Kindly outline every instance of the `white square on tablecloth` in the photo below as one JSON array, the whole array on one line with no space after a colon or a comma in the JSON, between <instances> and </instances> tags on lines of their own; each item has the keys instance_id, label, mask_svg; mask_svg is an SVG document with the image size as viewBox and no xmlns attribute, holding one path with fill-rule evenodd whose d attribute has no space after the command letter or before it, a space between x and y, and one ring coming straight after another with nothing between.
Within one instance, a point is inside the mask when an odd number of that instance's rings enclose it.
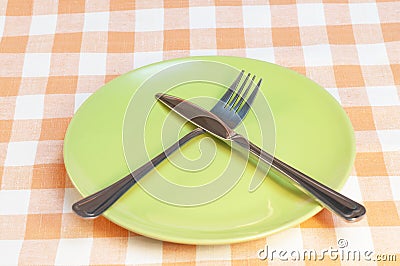
<instances>
[{"instance_id":1,"label":"white square on tablecloth","mask_svg":"<svg viewBox=\"0 0 400 266\"><path fill-rule=\"evenodd\" d=\"M297 227L295 228L291 228L284 231L280 232L277 233L267 237L266 242L266 243L269 247L270 248L276 250L285 250L289 253L290 251L297 250L295 251L300 250L299 251L303 250L303 241L301 231L301 229ZM261 248L259 249L263 248L265 247L259 247Z\"/></svg>"},{"instance_id":2,"label":"white square on tablecloth","mask_svg":"<svg viewBox=\"0 0 400 266\"><path fill-rule=\"evenodd\" d=\"M305 63L306 66L329 66L333 65L331 51L329 45L322 44L320 45L303 46L303 50Z\"/></svg>"},{"instance_id":3,"label":"white square on tablecloth","mask_svg":"<svg viewBox=\"0 0 400 266\"><path fill-rule=\"evenodd\" d=\"M329 92L331 95L332 96L340 103L341 103L341 101L339 93L337 88L325 88L325 90Z\"/></svg>"},{"instance_id":4,"label":"white square on tablecloth","mask_svg":"<svg viewBox=\"0 0 400 266\"><path fill-rule=\"evenodd\" d=\"M20 96L17 96L16 100L16 104L14 116L14 119L18 120L21 119L41 119L43 118L44 108L44 95L24 95Z\"/></svg>"},{"instance_id":5,"label":"white square on tablecloth","mask_svg":"<svg viewBox=\"0 0 400 266\"><path fill-rule=\"evenodd\" d=\"M127 251L125 264L151 264L162 263L162 252L163 254L162 246L162 242L157 240L141 236L132 236L134 237L129 237Z\"/></svg>"},{"instance_id":6,"label":"white square on tablecloth","mask_svg":"<svg viewBox=\"0 0 400 266\"><path fill-rule=\"evenodd\" d=\"M135 31L137 32L158 31L163 31L164 29L164 9L158 8L156 9L140 9L135 11Z\"/></svg>"},{"instance_id":7,"label":"white square on tablecloth","mask_svg":"<svg viewBox=\"0 0 400 266\"><path fill-rule=\"evenodd\" d=\"M341 193L348 197L349 197L355 201L360 202L362 201L362 197L358 181L357 176L349 176L349 177L343 188L341 189Z\"/></svg>"},{"instance_id":8,"label":"white square on tablecloth","mask_svg":"<svg viewBox=\"0 0 400 266\"><path fill-rule=\"evenodd\" d=\"M134 55L134 68L136 68L153 63L157 62L162 61L163 57L163 53L160 51L158 52L136 52Z\"/></svg>"},{"instance_id":9,"label":"white square on tablecloth","mask_svg":"<svg viewBox=\"0 0 400 266\"><path fill-rule=\"evenodd\" d=\"M196 247L196 261L219 261L217 260L224 261L231 260L231 252L230 245L200 245Z\"/></svg>"},{"instance_id":10,"label":"white square on tablecloth","mask_svg":"<svg viewBox=\"0 0 400 266\"><path fill-rule=\"evenodd\" d=\"M271 14L270 9L268 5L262 5L258 6L257 5L253 6L243 6L243 19L244 27L247 28L260 28L271 27Z\"/></svg>"},{"instance_id":11,"label":"white square on tablecloth","mask_svg":"<svg viewBox=\"0 0 400 266\"><path fill-rule=\"evenodd\" d=\"M78 238L74 239L60 239L57 251L55 262L56 265L88 265L90 260L90 256L93 240L92 238Z\"/></svg>"},{"instance_id":12,"label":"white square on tablecloth","mask_svg":"<svg viewBox=\"0 0 400 266\"><path fill-rule=\"evenodd\" d=\"M21 142L10 142L8 145L5 163L3 164L6 166L29 166L34 164L37 148L38 142L36 141L23 141Z\"/></svg>"},{"instance_id":13,"label":"white square on tablecloth","mask_svg":"<svg viewBox=\"0 0 400 266\"><path fill-rule=\"evenodd\" d=\"M189 10L190 28L192 29L209 28L216 28L216 22L215 7L213 6L209 6L205 7L190 7Z\"/></svg>"},{"instance_id":14,"label":"white square on tablecloth","mask_svg":"<svg viewBox=\"0 0 400 266\"><path fill-rule=\"evenodd\" d=\"M317 26L326 25L324 11L323 4L319 3L307 4L309 3L305 4L298 4L297 6L298 16L298 20L299 26Z\"/></svg>"},{"instance_id":15,"label":"white square on tablecloth","mask_svg":"<svg viewBox=\"0 0 400 266\"><path fill-rule=\"evenodd\" d=\"M0 190L0 215L26 215L28 210L29 204L30 194L30 190Z\"/></svg>"},{"instance_id":16,"label":"white square on tablecloth","mask_svg":"<svg viewBox=\"0 0 400 266\"><path fill-rule=\"evenodd\" d=\"M48 77L50 70L50 64L51 54L49 53L26 53L25 56L22 76L25 77Z\"/></svg>"},{"instance_id":17,"label":"white square on tablecloth","mask_svg":"<svg viewBox=\"0 0 400 266\"><path fill-rule=\"evenodd\" d=\"M400 176L389 176L390 184L392 192L393 200L398 201L400 200ZM400 213L399 214L400 216Z\"/></svg>"},{"instance_id":18,"label":"white square on tablecloth","mask_svg":"<svg viewBox=\"0 0 400 266\"><path fill-rule=\"evenodd\" d=\"M369 100L371 106L386 106L399 105L400 103L399 97L397 93L397 88L394 86L377 86L373 87L367 87L366 89Z\"/></svg>"},{"instance_id":19,"label":"white square on tablecloth","mask_svg":"<svg viewBox=\"0 0 400 266\"><path fill-rule=\"evenodd\" d=\"M40 35L53 34L55 33L57 20L57 15L39 15L37 16L32 16L32 18L30 30L29 34L32 35Z\"/></svg>"},{"instance_id":20,"label":"white square on tablecloth","mask_svg":"<svg viewBox=\"0 0 400 266\"><path fill-rule=\"evenodd\" d=\"M106 62L107 54L105 53L81 53L80 55L79 68L79 75L105 75L106 73Z\"/></svg>"},{"instance_id":21,"label":"white square on tablecloth","mask_svg":"<svg viewBox=\"0 0 400 266\"><path fill-rule=\"evenodd\" d=\"M95 12L91 13L85 13L84 24L83 31L86 32L93 32L97 31L100 32L104 32L108 31L109 17L109 12Z\"/></svg>"},{"instance_id":22,"label":"white square on tablecloth","mask_svg":"<svg viewBox=\"0 0 400 266\"><path fill-rule=\"evenodd\" d=\"M76 95L75 93L75 98L74 113L78 110L81 105L85 102L87 98L89 98L92 93L77 93Z\"/></svg>"},{"instance_id":23,"label":"white square on tablecloth","mask_svg":"<svg viewBox=\"0 0 400 266\"><path fill-rule=\"evenodd\" d=\"M275 61L274 51L273 47L268 47L270 48L248 48L246 49L246 53L247 57L264 61L274 63Z\"/></svg>"},{"instance_id":24,"label":"white square on tablecloth","mask_svg":"<svg viewBox=\"0 0 400 266\"><path fill-rule=\"evenodd\" d=\"M4 31L5 21L5 16L0 16L0 37L2 37Z\"/></svg>"},{"instance_id":25,"label":"white square on tablecloth","mask_svg":"<svg viewBox=\"0 0 400 266\"><path fill-rule=\"evenodd\" d=\"M378 11L376 3L351 3L349 5L351 20L353 24L379 24L380 22Z\"/></svg>"},{"instance_id":26,"label":"white square on tablecloth","mask_svg":"<svg viewBox=\"0 0 400 266\"><path fill-rule=\"evenodd\" d=\"M358 250L362 252L361 255L366 251L374 251L374 248L371 233L369 227L359 226L355 227L353 226L348 227L336 227L335 229L338 242L341 238L346 241L341 241L341 243L337 243L337 246L333 248L338 247L341 251L340 245L343 245L342 249L354 251ZM345 244L347 241L347 247Z\"/></svg>"},{"instance_id":27,"label":"white square on tablecloth","mask_svg":"<svg viewBox=\"0 0 400 266\"><path fill-rule=\"evenodd\" d=\"M400 150L400 130L378 130L377 132L381 145L383 153L384 152L392 151L396 151L399 152Z\"/></svg>"},{"instance_id":28,"label":"white square on tablecloth","mask_svg":"<svg viewBox=\"0 0 400 266\"><path fill-rule=\"evenodd\" d=\"M22 248L23 240L0 240L0 254L1 258L0 261L0 265L18 265L18 261L21 248Z\"/></svg>"},{"instance_id":29,"label":"white square on tablecloth","mask_svg":"<svg viewBox=\"0 0 400 266\"><path fill-rule=\"evenodd\" d=\"M76 188L66 188L65 191L64 198L63 213L72 213L72 207L73 203L74 203L81 199L82 197Z\"/></svg>"},{"instance_id":30,"label":"white square on tablecloth","mask_svg":"<svg viewBox=\"0 0 400 266\"><path fill-rule=\"evenodd\" d=\"M385 44L381 43L377 44L360 44L356 45L359 58L360 65L390 65L386 50Z\"/></svg>"},{"instance_id":31,"label":"white square on tablecloth","mask_svg":"<svg viewBox=\"0 0 400 266\"><path fill-rule=\"evenodd\" d=\"M190 55L193 56L202 56L217 55L217 50L215 49L200 49L196 50L190 50Z\"/></svg>"}]
</instances>

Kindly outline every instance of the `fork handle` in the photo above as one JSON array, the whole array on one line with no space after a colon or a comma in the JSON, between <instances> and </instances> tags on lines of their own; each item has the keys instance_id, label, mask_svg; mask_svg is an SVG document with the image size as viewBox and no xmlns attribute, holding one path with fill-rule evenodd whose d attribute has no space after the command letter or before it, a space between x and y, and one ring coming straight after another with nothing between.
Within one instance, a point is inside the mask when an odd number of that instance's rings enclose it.
<instances>
[{"instance_id":1,"label":"fork handle","mask_svg":"<svg viewBox=\"0 0 400 266\"><path fill-rule=\"evenodd\" d=\"M199 128L197 128L184 136L174 144L151 160L123 178L103 189L80 200L72 205L72 208L75 213L84 218L96 218L104 212L111 206L127 191L139 180L154 168L191 139L204 133L205 131Z\"/></svg>"},{"instance_id":2,"label":"fork handle","mask_svg":"<svg viewBox=\"0 0 400 266\"><path fill-rule=\"evenodd\" d=\"M247 148L252 153L266 163L271 165L274 169L288 177L299 189L316 199L320 204L344 219L349 222L353 222L361 219L366 212L366 210L364 206L348 198L340 193L317 181L268 153L249 141L241 135L238 134L232 137L232 141L236 142L241 146Z\"/></svg>"}]
</instances>

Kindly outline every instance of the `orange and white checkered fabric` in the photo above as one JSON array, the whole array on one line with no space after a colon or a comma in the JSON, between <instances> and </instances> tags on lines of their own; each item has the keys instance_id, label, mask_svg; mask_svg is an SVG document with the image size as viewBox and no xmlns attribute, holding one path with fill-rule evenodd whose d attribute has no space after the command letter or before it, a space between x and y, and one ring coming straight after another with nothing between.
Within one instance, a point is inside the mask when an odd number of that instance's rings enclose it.
<instances>
[{"instance_id":1,"label":"orange and white checkered fabric","mask_svg":"<svg viewBox=\"0 0 400 266\"><path fill-rule=\"evenodd\" d=\"M267 244L275 248L322 250L336 245L338 239L346 239L353 249L371 249L378 253L397 254L397 264L400 259L400 2L395 0L370 1L354 0L271 0L215 1L185 0L88 1L82 0L0 0L0 265L40 265L135 264L145 265L194 264L259 265L276 264L280 261L260 261L256 252ZM342 192L365 204L368 213L366 218L358 223L346 224L325 210L309 220L291 229L262 239L238 244L214 246L200 246L182 245L153 240L130 232L113 224L104 218L93 220L82 220L72 213L70 204L80 197L68 179L63 163L62 150L65 131L75 111L88 96L111 79L135 68L157 61L191 55L232 55L261 59L294 69L321 84L341 103L352 121L357 141L357 152L354 171ZM345 261L327 261L331 263L347 265ZM295 262L307 266L313 262ZM367 265L383 265L375 261Z\"/></svg>"}]
</instances>

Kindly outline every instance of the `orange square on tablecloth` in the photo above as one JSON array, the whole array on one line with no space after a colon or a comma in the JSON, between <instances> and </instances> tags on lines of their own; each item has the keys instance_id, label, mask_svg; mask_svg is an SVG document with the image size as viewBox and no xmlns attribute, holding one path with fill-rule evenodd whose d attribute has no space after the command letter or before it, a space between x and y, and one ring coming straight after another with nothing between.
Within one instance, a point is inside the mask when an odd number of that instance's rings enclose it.
<instances>
[{"instance_id":1,"label":"orange square on tablecloth","mask_svg":"<svg viewBox=\"0 0 400 266\"><path fill-rule=\"evenodd\" d=\"M381 25L383 37L385 42L389 42L400 41L400 23L383 23Z\"/></svg>"},{"instance_id":2,"label":"orange square on tablecloth","mask_svg":"<svg viewBox=\"0 0 400 266\"><path fill-rule=\"evenodd\" d=\"M0 93L0 97L14 96L18 95L19 88L21 83L21 78L19 77L0 77L0 88L1 86Z\"/></svg>"},{"instance_id":3,"label":"orange square on tablecloth","mask_svg":"<svg viewBox=\"0 0 400 266\"><path fill-rule=\"evenodd\" d=\"M328 37L330 45L331 44L355 44L354 33L351 25L328 25L327 28Z\"/></svg>"},{"instance_id":4,"label":"orange square on tablecloth","mask_svg":"<svg viewBox=\"0 0 400 266\"><path fill-rule=\"evenodd\" d=\"M28 36L15 36L9 37L5 36L1 38L0 47L0 53L23 53L25 52L28 40Z\"/></svg>"},{"instance_id":5,"label":"orange square on tablecloth","mask_svg":"<svg viewBox=\"0 0 400 266\"><path fill-rule=\"evenodd\" d=\"M393 75L395 84L398 85L400 85L400 64L392 64L390 65Z\"/></svg>"},{"instance_id":6,"label":"orange square on tablecloth","mask_svg":"<svg viewBox=\"0 0 400 266\"><path fill-rule=\"evenodd\" d=\"M216 31L217 48L220 49L226 49L245 48L245 44L244 29L242 28L217 28Z\"/></svg>"},{"instance_id":7,"label":"orange square on tablecloth","mask_svg":"<svg viewBox=\"0 0 400 266\"><path fill-rule=\"evenodd\" d=\"M100 217L96 219L95 218L94 223L93 236L96 237L126 237L129 235L129 231L115 224L103 217Z\"/></svg>"},{"instance_id":8,"label":"orange square on tablecloth","mask_svg":"<svg viewBox=\"0 0 400 266\"><path fill-rule=\"evenodd\" d=\"M365 86L365 84L361 68L359 65L335 65L333 66L335 77L336 83L338 88L345 87L360 87Z\"/></svg>"},{"instance_id":9,"label":"orange square on tablecloth","mask_svg":"<svg viewBox=\"0 0 400 266\"><path fill-rule=\"evenodd\" d=\"M133 32L108 32L108 43L107 52L110 53L132 53L136 50L134 48L135 40L135 33Z\"/></svg>"},{"instance_id":10,"label":"orange square on tablecloth","mask_svg":"<svg viewBox=\"0 0 400 266\"><path fill-rule=\"evenodd\" d=\"M58 214L28 214L27 219L26 226L25 239L56 239L60 237L61 223L62 214L60 213Z\"/></svg>"},{"instance_id":11,"label":"orange square on tablecloth","mask_svg":"<svg viewBox=\"0 0 400 266\"><path fill-rule=\"evenodd\" d=\"M114 11L129 10L134 10L135 8L135 1L117 0L113 0L111 1L110 2L110 11Z\"/></svg>"},{"instance_id":12,"label":"orange square on tablecloth","mask_svg":"<svg viewBox=\"0 0 400 266\"><path fill-rule=\"evenodd\" d=\"M272 37L273 45L276 46L300 46L301 44L299 29L298 27L283 27L281 28L272 28Z\"/></svg>"},{"instance_id":13,"label":"orange square on tablecloth","mask_svg":"<svg viewBox=\"0 0 400 266\"><path fill-rule=\"evenodd\" d=\"M82 34L81 32L77 32L75 33L56 33L54 37L53 52L54 53L76 53L80 52L81 48L82 38Z\"/></svg>"},{"instance_id":14,"label":"orange square on tablecloth","mask_svg":"<svg viewBox=\"0 0 400 266\"><path fill-rule=\"evenodd\" d=\"M400 220L398 212L396 207L393 201L366 201L364 203L367 210L367 217L369 226L400 226Z\"/></svg>"},{"instance_id":15,"label":"orange square on tablecloth","mask_svg":"<svg viewBox=\"0 0 400 266\"><path fill-rule=\"evenodd\" d=\"M13 124L13 120L0 120L0 142L9 142L11 134L12 124Z\"/></svg>"},{"instance_id":16,"label":"orange square on tablecloth","mask_svg":"<svg viewBox=\"0 0 400 266\"><path fill-rule=\"evenodd\" d=\"M372 110L370 106L359 106L357 107L344 107L344 109L349 117L353 126L354 130L358 131L363 130L375 130L374 118L373 117Z\"/></svg>"},{"instance_id":17,"label":"orange square on tablecloth","mask_svg":"<svg viewBox=\"0 0 400 266\"><path fill-rule=\"evenodd\" d=\"M49 76L46 88L46 93L49 94L71 94L75 93L77 85L78 80L78 76Z\"/></svg>"},{"instance_id":18,"label":"orange square on tablecloth","mask_svg":"<svg viewBox=\"0 0 400 266\"><path fill-rule=\"evenodd\" d=\"M332 216L332 213L325 209L324 209L314 216L300 224L301 229L302 228L334 228L334 224Z\"/></svg>"},{"instance_id":19,"label":"orange square on tablecloth","mask_svg":"<svg viewBox=\"0 0 400 266\"><path fill-rule=\"evenodd\" d=\"M189 50L190 48L190 30L186 29L188 30L168 30L164 31L164 44L163 46L165 51L176 50Z\"/></svg>"},{"instance_id":20,"label":"orange square on tablecloth","mask_svg":"<svg viewBox=\"0 0 400 266\"><path fill-rule=\"evenodd\" d=\"M33 7L33 0L22 0L24 1L18 0L8 0L7 3L7 7L6 16L28 16L32 15Z\"/></svg>"},{"instance_id":21,"label":"orange square on tablecloth","mask_svg":"<svg viewBox=\"0 0 400 266\"><path fill-rule=\"evenodd\" d=\"M40 165L38 164L33 167L32 182L31 188L34 189L58 188L64 188L65 186L67 175L64 164L44 164Z\"/></svg>"},{"instance_id":22,"label":"orange square on tablecloth","mask_svg":"<svg viewBox=\"0 0 400 266\"><path fill-rule=\"evenodd\" d=\"M71 119L72 118L54 118L50 119L43 119L42 121L41 128L41 132L40 139L43 140L62 140L64 139L67 128Z\"/></svg>"},{"instance_id":23,"label":"orange square on tablecloth","mask_svg":"<svg viewBox=\"0 0 400 266\"><path fill-rule=\"evenodd\" d=\"M60 14L67 13L65 14L76 13L84 13L85 11L85 0L72 0L74 1L68 0L59 0L58 3L58 13Z\"/></svg>"},{"instance_id":24,"label":"orange square on tablecloth","mask_svg":"<svg viewBox=\"0 0 400 266\"><path fill-rule=\"evenodd\" d=\"M357 174L357 176L387 176L387 172L384 159L383 154L382 152L360 152L356 154L355 163L355 167Z\"/></svg>"},{"instance_id":25,"label":"orange square on tablecloth","mask_svg":"<svg viewBox=\"0 0 400 266\"><path fill-rule=\"evenodd\" d=\"M216 6L241 6L242 4L242 2L241 1L233 0L216 0L214 1Z\"/></svg>"}]
</instances>

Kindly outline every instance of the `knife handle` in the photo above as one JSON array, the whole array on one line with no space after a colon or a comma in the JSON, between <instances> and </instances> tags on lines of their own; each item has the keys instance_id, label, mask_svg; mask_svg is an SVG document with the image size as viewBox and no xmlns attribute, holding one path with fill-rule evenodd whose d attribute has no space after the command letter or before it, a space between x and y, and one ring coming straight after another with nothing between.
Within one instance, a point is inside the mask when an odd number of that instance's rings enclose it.
<instances>
[{"instance_id":1,"label":"knife handle","mask_svg":"<svg viewBox=\"0 0 400 266\"><path fill-rule=\"evenodd\" d=\"M247 149L259 158L264 162L271 165L274 169L288 177L296 187L317 200L320 204L339 216L350 222L354 222L360 220L366 212L366 210L364 206L354 201L340 193L319 182L268 153L249 141L244 137L238 134L232 137L232 141Z\"/></svg>"},{"instance_id":2,"label":"knife handle","mask_svg":"<svg viewBox=\"0 0 400 266\"><path fill-rule=\"evenodd\" d=\"M104 212L111 206L127 191L138 181L155 167L163 161L174 152L190 140L204 133L205 131L199 128L198 128L187 134L174 144L151 160L123 178L103 189L80 200L72 205L72 208L75 213L84 218L96 218Z\"/></svg>"}]
</instances>

